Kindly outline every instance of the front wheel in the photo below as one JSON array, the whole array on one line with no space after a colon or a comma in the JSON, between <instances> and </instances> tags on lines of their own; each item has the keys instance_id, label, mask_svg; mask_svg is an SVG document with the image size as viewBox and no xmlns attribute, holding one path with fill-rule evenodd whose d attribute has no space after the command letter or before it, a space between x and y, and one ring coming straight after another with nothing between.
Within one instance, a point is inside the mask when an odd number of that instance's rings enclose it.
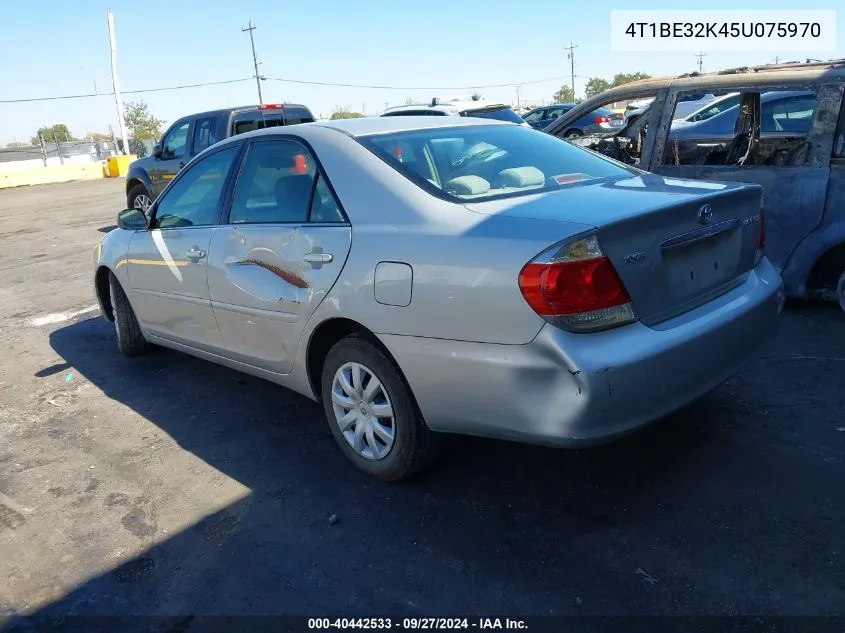
<instances>
[{"instance_id":1,"label":"front wheel","mask_svg":"<svg viewBox=\"0 0 845 633\"><path fill-rule=\"evenodd\" d=\"M143 184L137 184L130 189L127 198L127 203L129 208L137 209L145 213L146 213L152 203L152 198Z\"/></svg>"},{"instance_id":2,"label":"front wheel","mask_svg":"<svg viewBox=\"0 0 845 633\"><path fill-rule=\"evenodd\" d=\"M382 481L396 481L409 477L432 461L437 452L438 438L427 426L398 367L373 341L361 335L352 335L339 341L329 352L323 367L321 386L323 405L332 435L348 459L360 470Z\"/></svg>"},{"instance_id":3,"label":"front wheel","mask_svg":"<svg viewBox=\"0 0 845 633\"><path fill-rule=\"evenodd\" d=\"M124 291L114 273L109 273L110 297L118 348L125 357L134 357L149 352L150 345L144 337L134 312Z\"/></svg>"},{"instance_id":4,"label":"front wheel","mask_svg":"<svg viewBox=\"0 0 845 633\"><path fill-rule=\"evenodd\" d=\"M572 139L577 138L583 136L583 134L580 130L574 129L572 129L567 131L564 135L564 139Z\"/></svg>"}]
</instances>

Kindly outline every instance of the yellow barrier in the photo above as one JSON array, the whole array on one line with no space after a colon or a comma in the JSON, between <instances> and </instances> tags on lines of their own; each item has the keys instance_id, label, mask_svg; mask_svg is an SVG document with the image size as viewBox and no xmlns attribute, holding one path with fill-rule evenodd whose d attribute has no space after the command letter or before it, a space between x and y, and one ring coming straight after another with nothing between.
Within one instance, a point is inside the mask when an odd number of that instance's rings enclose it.
<instances>
[{"instance_id":1,"label":"yellow barrier","mask_svg":"<svg viewBox=\"0 0 845 633\"><path fill-rule=\"evenodd\" d=\"M66 165L36 168L4 173L0 171L0 189L13 187L45 184L67 182L77 180L91 180L103 178L105 174L101 162L72 165Z\"/></svg>"},{"instance_id":2,"label":"yellow barrier","mask_svg":"<svg viewBox=\"0 0 845 633\"><path fill-rule=\"evenodd\" d=\"M122 177L127 174L130 163L138 159L138 155L119 155L121 156L109 157L107 160L107 175L110 177Z\"/></svg>"}]
</instances>

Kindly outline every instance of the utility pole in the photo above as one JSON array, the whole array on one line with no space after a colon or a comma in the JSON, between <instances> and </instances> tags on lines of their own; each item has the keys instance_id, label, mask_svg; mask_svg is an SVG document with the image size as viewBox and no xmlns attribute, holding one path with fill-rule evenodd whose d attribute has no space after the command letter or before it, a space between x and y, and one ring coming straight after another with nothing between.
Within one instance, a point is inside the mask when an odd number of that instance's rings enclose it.
<instances>
[{"instance_id":1,"label":"utility pole","mask_svg":"<svg viewBox=\"0 0 845 633\"><path fill-rule=\"evenodd\" d=\"M774 64L778 64L780 62L780 58L779 56L775 56L774 60Z\"/></svg>"},{"instance_id":2,"label":"utility pole","mask_svg":"<svg viewBox=\"0 0 845 633\"><path fill-rule=\"evenodd\" d=\"M517 100L517 109L521 108L520 107L520 86L516 86Z\"/></svg>"},{"instance_id":3,"label":"utility pole","mask_svg":"<svg viewBox=\"0 0 845 633\"><path fill-rule=\"evenodd\" d=\"M700 75L702 73L703 63L703 57L707 54L703 52L700 52L695 55L698 59L698 66L699 68L698 71Z\"/></svg>"},{"instance_id":4,"label":"utility pole","mask_svg":"<svg viewBox=\"0 0 845 633\"><path fill-rule=\"evenodd\" d=\"M117 67L116 44L114 29L113 15L110 9L107 12L107 17L111 58L111 66L113 87L120 129L123 142L123 154L129 154L128 137L125 120L124 106L120 92Z\"/></svg>"},{"instance_id":5,"label":"utility pole","mask_svg":"<svg viewBox=\"0 0 845 633\"><path fill-rule=\"evenodd\" d=\"M257 27L253 24L250 18L248 27L242 28L242 32L249 32L255 71L255 77L258 91L259 105L263 105L263 101L260 82L261 78L258 71L258 67L259 63L257 59L254 42L253 32Z\"/></svg>"},{"instance_id":6,"label":"utility pole","mask_svg":"<svg viewBox=\"0 0 845 633\"><path fill-rule=\"evenodd\" d=\"M568 51L567 57L571 62L571 86L572 90L573 102L575 99L575 77L574 72L575 64L574 49L579 47L570 42L570 46L564 48Z\"/></svg>"}]
</instances>

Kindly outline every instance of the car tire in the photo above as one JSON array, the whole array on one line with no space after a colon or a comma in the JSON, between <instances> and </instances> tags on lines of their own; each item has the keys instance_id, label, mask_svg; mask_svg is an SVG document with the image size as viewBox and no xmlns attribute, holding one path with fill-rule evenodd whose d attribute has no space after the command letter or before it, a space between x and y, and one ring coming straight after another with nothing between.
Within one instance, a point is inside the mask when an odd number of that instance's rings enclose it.
<instances>
[{"instance_id":1,"label":"car tire","mask_svg":"<svg viewBox=\"0 0 845 633\"><path fill-rule=\"evenodd\" d=\"M576 129L570 129L565 133L563 137L564 139L577 138L583 136L583 131Z\"/></svg>"},{"instance_id":2,"label":"car tire","mask_svg":"<svg viewBox=\"0 0 845 633\"><path fill-rule=\"evenodd\" d=\"M110 297L117 341L119 351L126 357L133 357L141 355L149 351L150 345L144 337L134 312L124 291L113 272L109 274Z\"/></svg>"},{"instance_id":3,"label":"car tire","mask_svg":"<svg viewBox=\"0 0 845 633\"><path fill-rule=\"evenodd\" d=\"M354 333L342 339L331 348L323 365L321 384L322 401L331 432L346 457L361 471L381 481L393 482L410 477L432 462L439 448L439 435L428 429L409 387L396 363L369 337ZM341 374L347 378L346 386L354 388L352 395L343 386ZM360 370L358 384L352 373ZM371 391L373 378L378 383ZM388 434L391 439L389 446L385 438ZM388 421L387 410L392 414Z\"/></svg>"},{"instance_id":4,"label":"car tire","mask_svg":"<svg viewBox=\"0 0 845 633\"><path fill-rule=\"evenodd\" d=\"M838 280L837 285L836 295L838 303L841 309L845 312L845 272L844 270Z\"/></svg>"},{"instance_id":5,"label":"car tire","mask_svg":"<svg viewBox=\"0 0 845 633\"><path fill-rule=\"evenodd\" d=\"M131 188L127 196L127 202L128 208L135 208L141 210L146 213L153 201L151 196L143 184L137 184Z\"/></svg>"}]
</instances>

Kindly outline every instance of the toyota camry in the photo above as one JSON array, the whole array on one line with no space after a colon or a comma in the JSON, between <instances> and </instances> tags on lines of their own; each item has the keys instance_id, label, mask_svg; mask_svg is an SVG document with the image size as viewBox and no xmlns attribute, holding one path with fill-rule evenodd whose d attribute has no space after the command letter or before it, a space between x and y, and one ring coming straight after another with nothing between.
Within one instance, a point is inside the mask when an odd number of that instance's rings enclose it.
<instances>
[{"instance_id":1,"label":"toyota camry","mask_svg":"<svg viewBox=\"0 0 845 633\"><path fill-rule=\"evenodd\" d=\"M765 256L765 225L760 186L666 178L640 171L523 126L486 119L438 117L387 117L313 123L256 131L219 142L192 159L147 210L127 209L118 214L118 227L97 246L94 285L102 313L114 326L118 349L132 357L158 344L270 380L320 402L340 450L361 470L384 481L411 476L433 458L442 433L471 434L561 447L603 442L661 418L710 391L741 368L774 333L782 303L781 278Z\"/></svg>"}]
</instances>

